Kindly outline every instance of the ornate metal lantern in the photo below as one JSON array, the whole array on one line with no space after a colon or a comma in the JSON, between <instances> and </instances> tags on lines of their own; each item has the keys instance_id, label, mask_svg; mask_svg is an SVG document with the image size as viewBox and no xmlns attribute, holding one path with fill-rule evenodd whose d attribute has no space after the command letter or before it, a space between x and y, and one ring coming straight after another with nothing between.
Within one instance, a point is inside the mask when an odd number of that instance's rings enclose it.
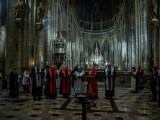
<instances>
[{"instance_id":1,"label":"ornate metal lantern","mask_svg":"<svg viewBox=\"0 0 160 120\"><path fill-rule=\"evenodd\" d=\"M56 49L57 48L64 48L66 43L66 40L62 37L61 37L55 40Z\"/></svg>"},{"instance_id":2,"label":"ornate metal lantern","mask_svg":"<svg viewBox=\"0 0 160 120\"><path fill-rule=\"evenodd\" d=\"M62 31L60 31L60 35L57 35L57 38L54 42L54 46L55 50L53 51L55 51L54 56L54 61L55 63L60 65L64 63L66 58L65 48L66 44L66 40L64 39L62 35Z\"/></svg>"}]
</instances>

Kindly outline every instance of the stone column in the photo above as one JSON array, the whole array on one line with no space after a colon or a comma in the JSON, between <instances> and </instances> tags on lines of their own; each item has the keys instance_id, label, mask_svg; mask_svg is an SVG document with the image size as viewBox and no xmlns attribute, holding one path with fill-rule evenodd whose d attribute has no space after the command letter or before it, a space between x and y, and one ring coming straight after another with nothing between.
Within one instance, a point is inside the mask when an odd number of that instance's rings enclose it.
<instances>
[{"instance_id":1,"label":"stone column","mask_svg":"<svg viewBox=\"0 0 160 120\"><path fill-rule=\"evenodd\" d=\"M39 37L38 42L39 40L38 44L39 42L38 51L39 49L38 53L39 53L38 59L42 68L44 67L44 40L47 40L45 39L46 37L45 36L46 32L42 31L40 32L39 33Z\"/></svg>"},{"instance_id":2,"label":"stone column","mask_svg":"<svg viewBox=\"0 0 160 120\"><path fill-rule=\"evenodd\" d=\"M18 49L17 65L17 73L20 74L21 74L22 70L23 62L23 54L26 54L22 52L24 52L23 49L24 45L23 47L24 37L24 28L26 17L25 11L27 10L26 5L27 4L23 1L19 1L18 5L16 5L14 11L20 14L15 14L14 18L15 16L15 19L14 20L16 24L17 30L17 49L18 47L17 51ZM21 7L18 7L19 6Z\"/></svg>"},{"instance_id":3,"label":"stone column","mask_svg":"<svg viewBox=\"0 0 160 120\"><path fill-rule=\"evenodd\" d=\"M29 65L29 53L30 51L29 50L30 46L29 45L30 43L29 38L30 40L29 35L30 37L29 28L29 24L30 22L29 17L30 11L29 0L26 0L25 16L24 21L25 21L24 24L24 39L22 45L23 43L23 49L22 47L23 51L23 53L22 57L23 55L22 68L28 67Z\"/></svg>"},{"instance_id":4,"label":"stone column","mask_svg":"<svg viewBox=\"0 0 160 120\"><path fill-rule=\"evenodd\" d=\"M29 50L26 51L28 56L27 57L28 60L26 61L27 63L25 64L28 64L28 67L31 68L35 65L35 56L34 58L35 52L34 50L35 46L34 47L35 39L36 38L35 35L36 35L35 30L36 32L35 27L35 17L36 13L35 15L36 11L35 12L36 5L36 1L30 0L28 0L28 3L30 8L30 12L28 18L28 29L27 33L24 34L26 34L26 38L24 39L26 39L26 43L28 44L26 48L27 49Z\"/></svg>"},{"instance_id":5,"label":"stone column","mask_svg":"<svg viewBox=\"0 0 160 120\"><path fill-rule=\"evenodd\" d=\"M148 32L147 24L148 26L147 21L148 21L147 16L147 11L146 9L143 17L144 17L144 25L143 23L144 27L144 46L145 44L143 52L144 50L145 53L144 61L143 65L144 63L144 68L146 71L147 73L148 69L148 65L149 63L148 56L149 50L148 44L149 42L147 34ZM147 4L146 5L147 7Z\"/></svg>"},{"instance_id":6,"label":"stone column","mask_svg":"<svg viewBox=\"0 0 160 120\"><path fill-rule=\"evenodd\" d=\"M17 73L20 74L21 73L22 65L22 54L23 50L22 52L23 48L22 50L23 46L23 29L22 28L18 28L18 58L17 62L18 64Z\"/></svg>"},{"instance_id":7,"label":"stone column","mask_svg":"<svg viewBox=\"0 0 160 120\"><path fill-rule=\"evenodd\" d=\"M48 33L47 38L47 49L46 47L47 51L46 55L47 53L47 58L45 58L47 63L47 64L51 65L53 61L52 62L53 58L53 52L54 54L53 46L54 42L53 44L54 40L54 37L53 39L52 34L55 34L55 29L52 28L56 26L54 25L55 21L55 17L52 16L55 16L54 11L53 9L49 9L48 12L48 16L47 14L48 20L48 28L47 35ZM53 7L51 2L51 5L54 9L54 5ZM53 21L52 19L53 17Z\"/></svg>"},{"instance_id":8,"label":"stone column","mask_svg":"<svg viewBox=\"0 0 160 120\"><path fill-rule=\"evenodd\" d=\"M118 67L119 67L118 60L119 62L118 57L118 50L119 52L118 47L118 31L117 31L113 34L115 34L115 43L114 41L115 46L114 47L116 52L115 53L115 62L117 66Z\"/></svg>"},{"instance_id":9,"label":"stone column","mask_svg":"<svg viewBox=\"0 0 160 120\"><path fill-rule=\"evenodd\" d=\"M38 30L36 34L36 39L34 45L34 47L35 51L34 49L35 53L35 64L39 62L40 59L39 58L40 54L39 56L39 43L40 39L39 41L40 37L40 32Z\"/></svg>"},{"instance_id":10,"label":"stone column","mask_svg":"<svg viewBox=\"0 0 160 120\"><path fill-rule=\"evenodd\" d=\"M137 9L138 7L137 12L137 20L138 24L137 29L138 27L137 32L137 45L138 43L137 48L138 58L137 65L137 67L139 63L140 65L141 59L141 36L140 32L141 34L141 29L140 18L141 14L140 13L140 0L138 0L138 4Z\"/></svg>"},{"instance_id":11,"label":"stone column","mask_svg":"<svg viewBox=\"0 0 160 120\"><path fill-rule=\"evenodd\" d=\"M153 38L152 36L153 41L154 51L154 65L159 65L159 42L158 38L159 38L158 32L158 28L156 27L154 28L153 29L152 34Z\"/></svg>"},{"instance_id":12,"label":"stone column","mask_svg":"<svg viewBox=\"0 0 160 120\"><path fill-rule=\"evenodd\" d=\"M138 32L137 34L138 30L138 22L137 18L138 8L138 0L135 0L135 25L136 33L135 37L136 35L135 40L135 53L136 51L135 55L136 61L135 60L135 65L137 65L138 63L138 39L137 41L138 37L137 38ZM137 66L135 66L135 67L136 67Z\"/></svg>"},{"instance_id":13,"label":"stone column","mask_svg":"<svg viewBox=\"0 0 160 120\"><path fill-rule=\"evenodd\" d=\"M36 48L35 47L36 62L39 62L41 67L43 68L44 60L44 40L43 42L44 38L44 33L45 35L44 31L41 30L45 27L44 26L42 20L43 20L45 12L46 12L45 9L46 5L45 7L44 1L42 1L36 0L36 32L37 30L36 36L36 40L35 44Z\"/></svg>"},{"instance_id":14,"label":"stone column","mask_svg":"<svg viewBox=\"0 0 160 120\"><path fill-rule=\"evenodd\" d=\"M158 13L158 9L159 5L158 4L158 0L152 0L150 4L151 8L150 6L151 11L150 9L151 19L152 33L153 48L154 54L154 65L159 65L159 37L158 30L159 26Z\"/></svg>"}]
</instances>

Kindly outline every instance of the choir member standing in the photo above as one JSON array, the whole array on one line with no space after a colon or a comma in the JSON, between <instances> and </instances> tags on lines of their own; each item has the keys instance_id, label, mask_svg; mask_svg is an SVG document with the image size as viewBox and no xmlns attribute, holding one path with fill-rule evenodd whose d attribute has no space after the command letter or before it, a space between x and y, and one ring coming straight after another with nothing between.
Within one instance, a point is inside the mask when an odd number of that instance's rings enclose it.
<instances>
[{"instance_id":1,"label":"choir member standing","mask_svg":"<svg viewBox=\"0 0 160 120\"><path fill-rule=\"evenodd\" d=\"M153 67L152 72L152 77L150 83L152 94L152 99L149 101L153 102L156 102L157 100L157 94L159 90L158 84L158 80L159 74L158 69L155 65L155 67Z\"/></svg>"},{"instance_id":2,"label":"choir member standing","mask_svg":"<svg viewBox=\"0 0 160 120\"><path fill-rule=\"evenodd\" d=\"M111 67L112 66L108 63L106 68L105 69L105 92L106 98L111 100L114 95L115 82L115 78L116 74L115 68Z\"/></svg>"},{"instance_id":3,"label":"choir member standing","mask_svg":"<svg viewBox=\"0 0 160 120\"><path fill-rule=\"evenodd\" d=\"M142 65L139 65L137 70L137 74L138 84L138 89L143 89L143 80L144 72L141 66Z\"/></svg>"},{"instance_id":4,"label":"choir member standing","mask_svg":"<svg viewBox=\"0 0 160 120\"><path fill-rule=\"evenodd\" d=\"M75 74L74 72L76 78L74 82L74 89L75 95L82 94L80 93L85 92L85 83L83 77L85 74L86 73L82 70L81 66L78 66L78 70L76 72L75 70Z\"/></svg>"},{"instance_id":5,"label":"choir member standing","mask_svg":"<svg viewBox=\"0 0 160 120\"><path fill-rule=\"evenodd\" d=\"M48 64L46 67L45 65L44 74L44 87L45 85L44 93L46 96L47 97L49 92L48 89L48 82L47 75L49 68Z\"/></svg>"},{"instance_id":6,"label":"choir member standing","mask_svg":"<svg viewBox=\"0 0 160 120\"><path fill-rule=\"evenodd\" d=\"M131 92L133 92L137 93L138 91L138 85L137 76L137 72L135 67L132 67L132 69L130 73L131 77Z\"/></svg>"},{"instance_id":7,"label":"choir member standing","mask_svg":"<svg viewBox=\"0 0 160 120\"><path fill-rule=\"evenodd\" d=\"M57 65L56 68L57 75L56 82L56 88L59 89L60 89L60 85L61 81L60 76L59 67Z\"/></svg>"},{"instance_id":8,"label":"choir member standing","mask_svg":"<svg viewBox=\"0 0 160 120\"><path fill-rule=\"evenodd\" d=\"M23 87L23 91L24 91L28 93L32 92L31 91L31 87L30 76L30 72L28 68L27 67L23 73L22 83Z\"/></svg>"},{"instance_id":9,"label":"choir member standing","mask_svg":"<svg viewBox=\"0 0 160 120\"><path fill-rule=\"evenodd\" d=\"M62 80L61 78L62 86L62 93L65 98L68 98L69 94L70 96L71 90L70 86L71 80L71 70L67 68L69 67L64 67L66 68L62 69L61 74L62 72Z\"/></svg>"},{"instance_id":10,"label":"choir member standing","mask_svg":"<svg viewBox=\"0 0 160 120\"><path fill-rule=\"evenodd\" d=\"M46 93L46 97L48 97L52 99L52 98L56 98L57 96L56 84L57 72L54 65L53 66L52 64L51 69L49 69L46 76L47 80L47 85L46 90L49 92Z\"/></svg>"},{"instance_id":11,"label":"choir member standing","mask_svg":"<svg viewBox=\"0 0 160 120\"><path fill-rule=\"evenodd\" d=\"M31 70L31 74L30 74L32 81L32 94L34 98L34 100L36 100L38 96L38 100L41 100L42 90L42 79L43 75L42 72L43 74L41 67L40 69L40 65L41 64L37 63L36 67Z\"/></svg>"},{"instance_id":12,"label":"choir member standing","mask_svg":"<svg viewBox=\"0 0 160 120\"><path fill-rule=\"evenodd\" d=\"M9 96L13 98L14 98L18 97L19 93L19 88L18 79L18 75L16 71L16 68L14 67L12 67L12 70L9 74L9 91L10 89Z\"/></svg>"},{"instance_id":13,"label":"choir member standing","mask_svg":"<svg viewBox=\"0 0 160 120\"><path fill-rule=\"evenodd\" d=\"M72 71L71 75L72 73L72 89L74 86L74 82L76 79L76 77L74 73L76 72L74 71L78 71L78 66L76 65Z\"/></svg>"},{"instance_id":14,"label":"choir member standing","mask_svg":"<svg viewBox=\"0 0 160 120\"><path fill-rule=\"evenodd\" d=\"M96 71L94 66L92 66L92 69L88 72L89 78L90 76L88 83L88 93L96 96L94 97L97 98L98 98L98 91L97 78L96 80L97 74L97 69Z\"/></svg>"}]
</instances>

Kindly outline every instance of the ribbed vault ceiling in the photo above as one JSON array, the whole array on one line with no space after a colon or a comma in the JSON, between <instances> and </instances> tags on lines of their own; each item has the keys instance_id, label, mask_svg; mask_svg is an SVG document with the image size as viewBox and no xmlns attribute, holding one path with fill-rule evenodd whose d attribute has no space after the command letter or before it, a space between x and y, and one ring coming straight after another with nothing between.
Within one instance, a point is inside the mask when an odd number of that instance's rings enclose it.
<instances>
[{"instance_id":1,"label":"ribbed vault ceiling","mask_svg":"<svg viewBox=\"0 0 160 120\"><path fill-rule=\"evenodd\" d=\"M74 11L78 21L80 20L92 22L91 21L93 22L108 21L112 19L119 10L119 8L120 4L124 1L122 0L69 0L69 2Z\"/></svg>"}]
</instances>

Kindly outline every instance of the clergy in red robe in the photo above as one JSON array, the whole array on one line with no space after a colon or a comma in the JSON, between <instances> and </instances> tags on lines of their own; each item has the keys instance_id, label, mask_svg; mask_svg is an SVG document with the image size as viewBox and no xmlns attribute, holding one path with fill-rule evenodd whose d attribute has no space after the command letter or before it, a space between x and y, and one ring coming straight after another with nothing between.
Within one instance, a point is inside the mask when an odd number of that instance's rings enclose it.
<instances>
[{"instance_id":1,"label":"clergy in red robe","mask_svg":"<svg viewBox=\"0 0 160 120\"><path fill-rule=\"evenodd\" d=\"M47 80L47 81L46 85L47 83L46 88L46 97L52 98L56 98L57 97L56 82L57 74L56 70L52 64L51 69L49 69L46 76Z\"/></svg>"},{"instance_id":2,"label":"clergy in red robe","mask_svg":"<svg viewBox=\"0 0 160 120\"><path fill-rule=\"evenodd\" d=\"M62 81L62 93L65 98L68 98L69 94L70 96L71 90L70 84L71 82L71 70L67 68L69 67L65 67L65 68L61 70L62 76L61 83Z\"/></svg>"},{"instance_id":3,"label":"clergy in red robe","mask_svg":"<svg viewBox=\"0 0 160 120\"><path fill-rule=\"evenodd\" d=\"M98 98L98 88L96 76L97 76L97 69L96 71L94 66L92 66L92 68L88 73L89 77L88 86L88 93L92 95L95 95L95 98Z\"/></svg>"},{"instance_id":4,"label":"clergy in red robe","mask_svg":"<svg viewBox=\"0 0 160 120\"><path fill-rule=\"evenodd\" d=\"M139 89L143 89L143 80L144 72L141 66L142 65L139 65L137 71L137 75L138 83L138 87Z\"/></svg>"}]
</instances>

